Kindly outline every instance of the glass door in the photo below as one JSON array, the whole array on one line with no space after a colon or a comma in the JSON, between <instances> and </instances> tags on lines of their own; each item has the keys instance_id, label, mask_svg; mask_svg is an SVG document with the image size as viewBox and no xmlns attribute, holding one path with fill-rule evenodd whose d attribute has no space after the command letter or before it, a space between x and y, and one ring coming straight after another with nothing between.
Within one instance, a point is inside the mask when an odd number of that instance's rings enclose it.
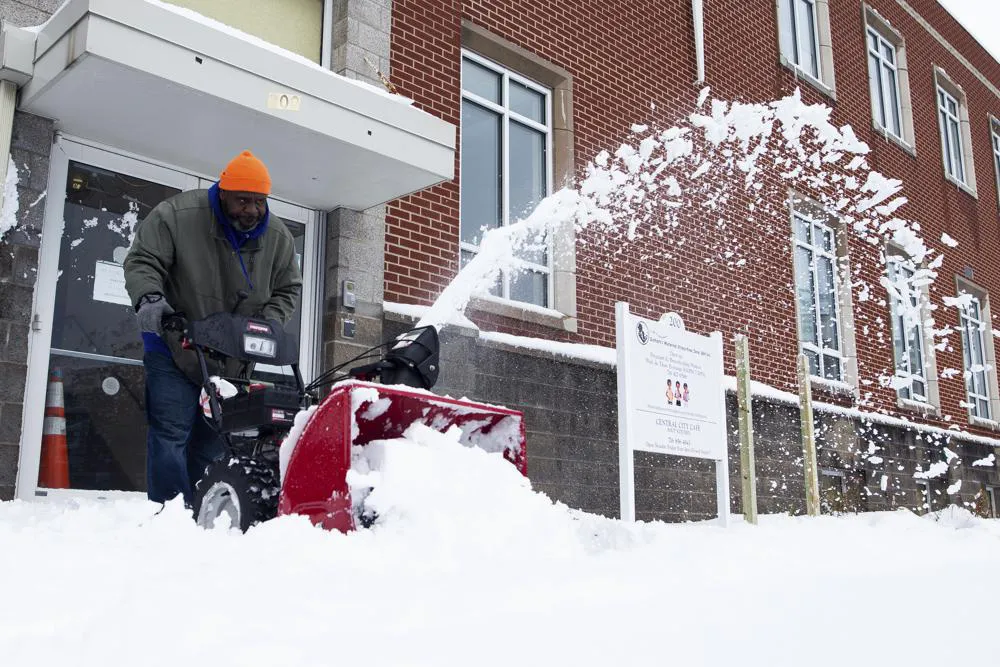
<instances>
[{"instance_id":1,"label":"glass door","mask_svg":"<svg viewBox=\"0 0 1000 667\"><path fill-rule=\"evenodd\" d=\"M43 229L30 346L16 495L22 498L63 493L105 496L123 492L144 492L146 439L143 347L132 305L125 291L122 264L138 221L162 200L180 191L211 185L212 181L60 135L53 149L48 188L49 197ZM292 231L303 276L302 299L287 328L299 338L301 371L307 380L314 375L319 349L318 336L321 308L323 237L319 213L271 197L270 208ZM55 423L46 416L47 403L60 404L65 414L65 451L56 472L41 463ZM256 370L262 381L291 382L290 368L262 366Z\"/></svg>"},{"instance_id":2,"label":"glass door","mask_svg":"<svg viewBox=\"0 0 1000 667\"><path fill-rule=\"evenodd\" d=\"M18 485L18 495L46 495L61 489L107 492L142 492L146 489L143 348L134 311L124 287L123 263L137 223L162 200L185 189L197 187L197 179L185 174L60 138L55 147L48 193L59 193L62 201L49 201L43 231L32 339ZM46 416L47 408L62 407L65 417L65 440L50 437L60 431L58 424ZM40 459L53 460L46 448L58 448L55 465L39 465Z\"/></svg>"}]
</instances>

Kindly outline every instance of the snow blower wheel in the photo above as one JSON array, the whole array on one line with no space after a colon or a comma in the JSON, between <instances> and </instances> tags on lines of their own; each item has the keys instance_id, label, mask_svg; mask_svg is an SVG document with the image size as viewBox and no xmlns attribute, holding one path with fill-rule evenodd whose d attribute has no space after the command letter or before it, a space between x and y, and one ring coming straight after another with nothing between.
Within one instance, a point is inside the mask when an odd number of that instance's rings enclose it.
<instances>
[{"instance_id":1,"label":"snow blower wheel","mask_svg":"<svg viewBox=\"0 0 1000 667\"><path fill-rule=\"evenodd\" d=\"M272 519L277 515L279 494L278 472L277 467L252 458L239 456L223 458L209 465L204 475L196 484L194 503L196 520L201 527L209 529L215 527L218 520L245 533L253 525Z\"/></svg>"}]
</instances>

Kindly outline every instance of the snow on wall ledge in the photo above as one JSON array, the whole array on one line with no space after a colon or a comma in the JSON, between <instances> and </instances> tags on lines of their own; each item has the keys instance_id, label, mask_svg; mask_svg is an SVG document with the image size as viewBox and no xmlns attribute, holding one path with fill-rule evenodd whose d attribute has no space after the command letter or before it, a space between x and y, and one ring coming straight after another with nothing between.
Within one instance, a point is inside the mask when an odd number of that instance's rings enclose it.
<instances>
[{"instance_id":1,"label":"snow on wall ledge","mask_svg":"<svg viewBox=\"0 0 1000 667\"><path fill-rule=\"evenodd\" d=\"M529 350L543 353L573 361L585 361L606 366L611 369L617 366L616 349L594 345L571 343L478 330L470 321L466 320L461 325L477 331L480 340L495 343L516 350ZM821 402L813 402L814 411L844 416L868 423L914 430L940 437L957 439L990 447L1000 447L1000 439L989 438L963 431L956 425L948 429L919 423L884 413L872 412ZM764 383L751 381L751 392L753 396L775 403L798 405L800 396ZM391 313L418 320L431 307L385 302L383 306L385 312ZM724 388L729 393L736 393L736 377L725 375Z\"/></svg>"}]
</instances>

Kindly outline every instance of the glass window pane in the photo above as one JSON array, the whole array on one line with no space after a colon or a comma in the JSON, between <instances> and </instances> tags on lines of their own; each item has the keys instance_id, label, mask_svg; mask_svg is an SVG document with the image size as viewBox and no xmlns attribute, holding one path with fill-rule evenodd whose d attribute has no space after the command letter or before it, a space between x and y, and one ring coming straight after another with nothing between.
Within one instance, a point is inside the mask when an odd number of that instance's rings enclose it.
<instances>
[{"instance_id":1,"label":"glass window pane","mask_svg":"<svg viewBox=\"0 0 1000 667\"><path fill-rule=\"evenodd\" d=\"M814 77L819 78L818 56L816 52L815 21L812 3L807 0L798 0L795 10L795 17L797 25L797 39L799 66Z\"/></svg>"},{"instance_id":2,"label":"glass window pane","mask_svg":"<svg viewBox=\"0 0 1000 667\"><path fill-rule=\"evenodd\" d=\"M875 56L869 53L869 78L871 99L874 119L880 126L885 126L885 118L882 88L882 81L879 75L879 65Z\"/></svg>"},{"instance_id":3,"label":"glass window pane","mask_svg":"<svg viewBox=\"0 0 1000 667\"><path fill-rule=\"evenodd\" d=\"M547 250L548 242L548 237L543 238L532 239L530 243L516 252L516 256L521 260L542 266L547 268L548 258L548 254Z\"/></svg>"},{"instance_id":4,"label":"glass window pane","mask_svg":"<svg viewBox=\"0 0 1000 667\"><path fill-rule=\"evenodd\" d=\"M834 248L834 239L832 231L824 228L820 228L821 231L822 247L825 251L829 252L833 252Z\"/></svg>"},{"instance_id":5,"label":"glass window pane","mask_svg":"<svg viewBox=\"0 0 1000 667\"><path fill-rule=\"evenodd\" d=\"M909 368L911 373L921 377L924 375L922 353L922 338L919 331L919 324L910 328L908 340L909 356Z\"/></svg>"},{"instance_id":6,"label":"glass window pane","mask_svg":"<svg viewBox=\"0 0 1000 667\"><path fill-rule=\"evenodd\" d=\"M912 394L910 386L902 386L897 389L898 394L901 398L909 400L913 399L913 394Z\"/></svg>"},{"instance_id":7,"label":"glass window pane","mask_svg":"<svg viewBox=\"0 0 1000 667\"><path fill-rule=\"evenodd\" d=\"M510 179L509 187L510 223L514 222L529 214L546 193L546 143L544 134L512 121L510 125L509 157Z\"/></svg>"},{"instance_id":8,"label":"glass window pane","mask_svg":"<svg viewBox=\"0 0 1000 667\"><path fill-rule=\"evenodd\" d=\"M815 312L814 295L814 278L811 263L811 253L808 249L801 247L795 247L795 266L796 290L799 312L801 341L818 344L818 328L816 324L817 313Z\"/></svg>"},{"instance_id":9,"label":"glass window pane","mask_svg":"<svg viewBox=\"0 0 1000 667\"><path fill-rule=\"evenodd\" d=\"M883 40L881 43L881 50L882 56L888 63L893 64L895 63L895 50L893 46L887 42Z\"/></svg>"},{"instance_id":10,"label":"glass window pane","mask_svg":"<svg viewBox=\"0 0 1000 667\"><path fill-rule=\"evenodd\" d=\"M950 141L953 147L954 165L954 170L956 177L964 182L964 166L961 155L962 152L961 145L960 131L957 123L950 121L949 126Z\"/></svg>"},{"instance_id":11,"label":"glass window pane","mask_svg":"<svg viewBox=\"0 0 1000 667\"><path fill-rule=\"evenodd\" d=\"M836 299L832 259L822 256L817 258L817 265L819 285L819 298L820 314L823 348L837 350L839 346Z\"/></svg>"},{"instance_id":12,"label":"glass window pane","mask_svg":"<svg viewBox=\"0 0 1000 667\"><path fill-rule=\"evenodd\" d=\"M803 349L802 352L806 355L811 375L820 376L819 363L819 356L817 352L807 349Z\"/></svg>"},{"instance_id":13,"label":"glass window pane","mask_svg":"<svg viewBox=\"0 0 1000 667\"><path fill-rule=\"evenodd\" d=\"M547 305L547 290L548 274L532 271L521 271L511 277L510 286L510 296L512 300L530 303L542 306Z\"/></svg>"},{"instance_id":14,"label":"glass window pane","mask_svg":"<svg viewBox=\"0 0 1000 667\"><path fill-rule=\"evenodd\" d=\"M981 399L977 402L978 404L978 416L979 416L985 419L990 419L990 407L988 401Z\"/></svg>"},{"instance_id":15,"label":"glass window pane","mask_svg":"<svg viewBox=\"0 0 1000 667\"><path fill-rule=\"evenodd\" d=\"M810 243L810 223L797 215L794 218L794 235L796 239L805 243Z\"/></svg>"},{"instance_id":16,"label":"glass window pane","mask_svg":"<svg viewBox=\"0 0 1000 667\"><path fill-rule=\"evenodd\" d=\"M461 197L461 241L478 245L482 228L498 228L502 222L501 201L501 116L469 101L462 102L460 177Z\"/></svg>"},{"instance_id":17,"label":"glass window pane","mask_svg":"<svg viewBox=\"0 0 1000 667\"><path fill-rule=\"evenodd\" d=\"M824 355L823 360L823 377L826 379L837 381L841 380L841 366L839 358L829 355Z\"/></svg>"},{"instance_id":18,"label":"glass window pane","mask_svg":"<svg viewBox=\"0 0 1000 667\"><path fill-rule=\"evenodd\" d=\"M891 132L897 136L901 136L901 111L899 107L898 87L897 75L895 71L886 67L885 74L885 91L889 111L888 116L889 125L887 127Z\"/></svg>"},{"instance_id":19,"label":"glass window pane","mask_svg":"<svg viewBox=\"0 0 1000 667\"><path fill-rule=\"evenodd\" d=\"M469 59L462 59L462 89L469 92L501 105L501 94L502 78L500 74Z\"/></svg>"},{"instance_id":20,"label":"glass window pane","mask_svg":"<svg viewBox=\"0 0 1000 667\"><path fill-rule=\"evenodd\" d=\"M906 353L904 339L902 333L904 329L903 318L898 316L893 318L893 342L894 358L896 361L896 370L903 374L908 373L909 369L908 363L909 359Z\"/></svg>"},{"instance_id":21,"label":"glass window pane","mask_svg":"<svg viewBox=\"0 0 1000 667\"><path fill-rule=\"evenodd\" d=\"M984 364L984 353L982 341L982 338L978 331L969 332L972 343L971 356L972 362L974 366L980 366Z\"/></svg>"},{"instance_id":22,"label":"glass window pane","mask_svg":"<svg viewBox=\"0 0 1000 667\"><path fill-rule=\"evenodd\" d=\"M914 380L912 384L912 390L914 395L921 398L926 398L926 387L923 381L919 380Z\"/></svg>"},{"instance_id":23,"label":"glass window pane","mask_svg":"<svg viewBox=\"0 0 1000 667\"><path fill-rule=\"evenodd\" d=\"M542 124L546 123L546 112L545 95L516 81L510 80L509 85L509 105L511 110L530 119Z\"/></svg>"}]
</instances>

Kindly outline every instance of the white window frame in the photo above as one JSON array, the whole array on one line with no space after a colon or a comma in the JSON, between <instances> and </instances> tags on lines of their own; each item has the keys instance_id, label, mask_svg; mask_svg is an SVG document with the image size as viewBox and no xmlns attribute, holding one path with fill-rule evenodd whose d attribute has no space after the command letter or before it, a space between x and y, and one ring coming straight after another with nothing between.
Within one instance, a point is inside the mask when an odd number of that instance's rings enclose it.
<instances>
[{"instance_id":1,"label":"white window frame","mask_svg":"<svg viewBox=\"0 0 1000 667\"><path fill-rule=\"evenodd\" d=\"M896 144L911 155L916 154L912 106L908 73L906 44L902 35L872 7L866 4L863 7L865 35L865 49L869 80L869 93L871 98L873 127L888 141ZM888 90L882 77L887 69L891 72L895 82L899 129L897 134L882 120L879 105L888 109L890 105L885 98ZM888 62L881 51L884 45L892 49L894 62ZM872 71L872 55L877 59L878 74ZM871 42L873 36L877 40L878 51L873 51ZM877 82L881 84L882 96L876 86Z\"/></svg>"},{"instance_id":2,"label":"white window frame","mask_svg":"<svg viewBox=\"0 0 1000 667\"><path fill-rule=\"evenodd\" d=\"M552 89L529 79L498 63L463 48L460 56L493 71L502 76L501 105L461 88L461 100L470 102L502 116L501 133L501 226L510 225L509 179L505 177L509 173L509 130L512 120L536 131L544 133L546 154L545 175L546 181L544 197L553 193L553 142ZM525 117L510 109L509 94L509 84L512 80L545 96L546 123L542 124ZM544 274L546 278L546 304L533 304L510 299L510 278L506 271L502 276L501 297L495 297L505 302L550 308L554 301L553 239L549 238L546 265L525 263L528 270ZM479 247L464 241L459 237L459 263L463 251L475 254Z\"/></svg>"},{"instance_id":3,"label":"white window frame","mask_svg":"<svg viewBox=\"0 0 1000 667\"><path fill-rule=\"evenodd\" d=\"M988 299L983 291L972 289L963 289L960 285L959 294L969 294L979 310L979 318L973 317L966 306L959 307L959 328L961 333L963 349L963 379L965 383L965 400L970 422L995 426L998 414L995 363L991 325L991 317L988 307ZM971 335L976 335L982 351L982 363L978 365L972 355ZM974 389L976 373L982 373L982 381L984 392L980 393ZM978 404L981 399L987 403L986 414L982 414ZM971 370L977 365L985 366L983 371Z\"/></svg>"},{"instance_id":4,"label":"white window frame","mask_svg":"<svg viewBox=\"0 0 1000 667\"><path fill-rule=\"evenodd\" d=\"M945 178L958 186L972 196L976 197L976 184L969 117L966 97L961 87L955 83L939 68L935 68L935 106L937 113L943 166ZM954 103L954 112L949 107L948 102Z\"/></svg>"},{"instance_id":5,"label":"white window frame","mask_svg":"<svg viewBox=\"0 0 1000 667\"><path fill-rule=\"evenodd\" d=\"M900 91L900 79L898 66L899 56L896 45L889 41L872 24L866 27L866 40L868 55L870 89L872 102L873 120L883 131L903 140L904 135L902 103ZM884 55L886 50L891 52L891 60ZM889 91L891 81L893 92ZM875 42L874 48L871 41Z\"/></svg>"},{"instance_id":6,"label":"white window frame","mask_svg":"<svg viewBox=\"0 0 1000 667\"><path fill-rule=\"evenodd\" d=\"M819 374L811 377L822 382L846 382L847 377L844 344L844 328L843 307L840 297L839 259L837 254L838 234L835 228L807 212L793 206L792 214L793 224L793 270L796 296L795 300L798 311L798 274L795 261L795 251L802 247L811 253L810 270L813 281L812 311L820 343L802 340L801 324L803 313L797 311L797 323L799 327L799 348L815 352L818 357ZM833 300L835 311L833 318L836 324L838 349L822 347L822 327L820 315L820 278L816 259L822 256L830 260L833 268ZM812 243L811 237L814 229L830 233L832 240L832 251ZM836 357L839 365L839 380L833 380L825 377L824 359L828 356ZM799 239L795 233L794 226L798 220L810 225L810 239L808 243Z\"/></svg>"},{"instance_id":7,"label":"white window frame","mask_svg":"<svg viewBox=\"0 0 1000 667\"><path fill-rule=\"evenodd\" d=\"M959 100L949 92L939 85L937 89L937 103L945 172L951 178L965 185L967 178L965 162L965 153L961 138L961 121ZM954 112L950 111L949 105L954 105Z\"/></svg>"},{"instance_id":8,"label":"white window frame","mask_svg":"<svg viewBox=\"0 0 1000 667\"><path fill-rule=\"evenodd\" d=\"M995 175L995 180L998 196L998 205L1000 205L1000 121L991 115L990 118L991 143L994 163Z\"/></svg>"},{"instance_id":9,"label":"white window frame","mask_svg":"<svg viewBox=\"0 0 1000 667\"><path fill-rule=\"evenodd\" d=\"M776 0L777 22L780 62L826 95L835 99L835 84L832 53L832 39L830 26L828 0ZM807 45L800 44L799 20L812 20L812 36L811 43ZM816 64L815 72L805 61L814 55ZM801 14L803 10L810 12L808 18ZM808 47L804 52L802 47ZM807 9L802 5L809 5Z\"/></svg>"},{"instance_id":10,"label":"white window frame","mask_svg":"<svg viewBox=\"0 0 1000 667\"><path fill-rule=\"evenodd\" d=\"M917 328L918 340L920 347L922 367L919 374L911 371L900 373L900 360L896 355L896 337L903 333L904 320L896 294L889 293L890 313L892 324L892 335L895 376L907 379L919 379L925 387L923 396L915 394L912 389L908 392L903 388L897 389L897 407L935 414L940 413L940 397L936 369L936 356L933 346L928 344L924 329L924 322L931 317L929 294L926 287L910 285L911 307L916 309L918 320L911 325ZM894 246L888 246L885 253L887 278L892 284L899 286L894 276L895 271L903 270L915 273L920 267L911 267L903 264L906 258L905 251ZM909 367L909 336L902 336L904 364Z\"/></svg>"}]
</instances>

